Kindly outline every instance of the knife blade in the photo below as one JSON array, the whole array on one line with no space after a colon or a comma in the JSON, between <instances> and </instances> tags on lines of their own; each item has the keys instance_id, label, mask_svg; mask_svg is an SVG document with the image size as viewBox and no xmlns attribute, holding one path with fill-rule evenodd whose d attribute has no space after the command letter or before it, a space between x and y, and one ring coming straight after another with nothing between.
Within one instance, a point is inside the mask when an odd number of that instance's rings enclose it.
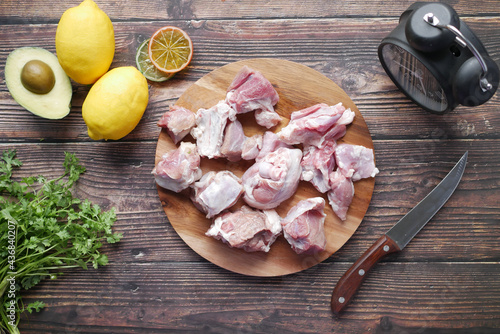
<instances>
[{"instance_id":1,"label":"knife blade","mask_svg":"<svg viewBox=\"0 0 500 334\"><path fill-rule=\"evenodd\" d=\"M434 189L420 202L401 219L387 232L382 236L369 248L360 257L344 274L339 280L332 293L331 306L333 313L338 316L345 308L361 285L369 271L383 258L389 254L401 251L438 211L446 203L457 187L461 179L464 172L468 155L468 151L464 154L452 169Z\"/></svg>"}]
</instances>

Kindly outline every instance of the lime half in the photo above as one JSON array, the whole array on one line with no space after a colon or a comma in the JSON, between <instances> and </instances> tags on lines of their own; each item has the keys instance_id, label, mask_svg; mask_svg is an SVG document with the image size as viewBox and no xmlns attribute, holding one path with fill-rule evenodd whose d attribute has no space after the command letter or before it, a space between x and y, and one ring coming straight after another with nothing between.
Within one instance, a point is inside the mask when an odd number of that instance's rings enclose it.
<instances>
[{"instance_id":1,"label":"lime half","mask_svg":"<svg viewBox=\"0 0 500 334\"><path fill-rule=\"evenodd\" d=\"M160 71L154 66L149 57L148 50L148 45L149 39L146 39L140 46L137 50L136 57L136 65L139 71L149 80L156 82L161 82L165 81L169 79L175 75L175 73L171 73L167 74Z\"/></svg>"}]
</instances>

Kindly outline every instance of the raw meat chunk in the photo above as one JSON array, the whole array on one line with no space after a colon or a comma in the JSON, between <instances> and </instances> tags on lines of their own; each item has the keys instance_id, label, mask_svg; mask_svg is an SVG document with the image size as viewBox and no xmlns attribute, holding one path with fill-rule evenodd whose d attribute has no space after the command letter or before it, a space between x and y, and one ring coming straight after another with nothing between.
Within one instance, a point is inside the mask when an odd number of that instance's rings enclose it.
<instances>
[{"instance_id":1,"label":"raw meat chunk","mask_svg":"<svg viewBox=\"0 0 500 334\"><path fill-rule=\"evenodd\" d=\"M321 149L314 146L307 146L304 150L304 155L301 163L302 169L301 180L307 181L311 182L316 189L322 193L324 193L330 190L329 177L335 166L334 150L337 144L335 140L328 140Z\"/></svg>"},{"instance_id":2,"label":"raw meat chunk","mask_svg":"<svg viewBox=\"0 0 500 334\"><path fill-rule=\"evenodd\" d=\"M345 135L347 130L347 125L351 124L354 120L355 114L351 109L346 109L342 115L337 121L333 127L326 133L320 141L319 145L320 147L330 140L335 140L335 141L339 139Z\"/></svg>"},{"instance_id":3,"label":"raw meat chunk","mask_svg":"<svg viewBox=\"0 0 500 334\"><path fill-rule=\"evenodd\" d=\"M342 173L345 176L352 179L353 182L364 178L373 177L380 171L375 167L373 150L362 146L342 143L337 146L335 150L335 158L338 168Z\"/></svg>"},{"instance_id":4,"label":"raw meat chunk","mask_svg":"<svg viewBox=\"0 0 500 334\"><path fill-rule=\"evenodd\" d=\"M339 170L330 173L330 182L331 190L327 194L328 199L330 205L337 216L342 220L346 220L347 216L347 212L354 196L354 186L352 181L350 178L346 178Z\"/></svg>"},{"instance_id":5,"label":"raw meat chunk","mask_svg":"<svg viewBox=\"0 0 500 334\"><path fill-rule=\"evenodd\" d=\"M300 180L301 170L300 162L302 157L302 151L299 149L292 149L281 147L275 151L267 154L266 156L259 160L246 171L242 177L245 193L243 198L247 204L255 208L262 209L270 209L275 208L294 194L298 186Z\"/></svg>"},{"instance_id":6,"label":"raw meat chunk","mask_svg":"<svg viewBox=\"0 0 500 334\"><path fill-rule=\"evenodd\" d=\"M258 124L269 129L275 126L281 122L281 117L278 113L273 110L261 109L257 109L255 112L255 117L257 124Z\"/></svg>"},{"instance_id":7,"label":"raw meat chunk","mask_svg":"<svg viewBox=\"0 0 500 334\"><path fill-rule=\"evenodd\" d=\"M195 206L201 211L205 213L207 218L211 218L215 216L235 204L243 193L243 188L240 179L231 172L229 171L222 171L218 172L210 171L204 175L200 180L192 185L193 191L191 199Z\"/></svg>"},{"instance_id":8,"label":"raw meat chunk","mask_svg":"<svg viewBox=\"0 0 500 334\"><path fill-rule=\"evenodd\" d=\"M242 156L242 151L243 145L247 138L244 133L243 128L241 124L237 119L233 121L228 123L225 128L224 135L223 143L220 150L222 156L228 159L229 161L234 162L241 160Z\"/></svg>"},{"instance_id":9,"label":"raw meat chunk","mask_svg":"<svg viewBox=\"0 0 500 334\"><path fill-rule=\"evenodd\" d=\"M274 105L278 102L279 98L278 94L270 82L259 72L245 65L237 74L230 85L227 90L226 101L238 114L252 111L256 111L255 117L258 124L267 128L273 127L281 121L281 117L274 111Z\"/></svg>"},{"instance_id":10,"label":"raw meat chunk","mask_svg":"<svg viewBox=\"0 0 500 334\"><path fill-rule=\"evenodd\" d=\"M352 123L354 119L356 113L349 108L345 110L341 117L337 122L337 124L342 125L348 125Z\"/></svg>"},{"instance_id":11,"label":"raw meat chunk","mask_svg":"<svg viewBox=\"0 0 500 334\"><path fill-rule=\"evenodd\" d=\"M191 130L191 134L196 140L199 154L203 157L216 158L221 156L220 150L223 143L224 130L229 119L231 121L236 120L236 112L223 101L220 101L218 104L208 109L202 108L198 110L196 118L196 126Z\"/></svg>"},{"instance_id":12,"label":"raw meat chunk","mask_svg":"<svg viewBox=\"0 0 500 334\"><path fill-rule=\"evenodd\" d=\"M290 209L287 215L281 222L285 238L289 243L294 251L299 254L304 253L311 253L324 251L326 247L326 240L324 228L324 223L326 215L324 212L325 200L321 197L315 197L298 202L295 206Z\"/></svg>"},{"instance_id":13,"label":"raw meat chunk","mask_svg":"<svg viewBox=\"0 0 500 334\"><path fill-rule=\"evenodd\" d=\"M350 109L346 109L341 103L333 106L329 106L324 103L320 103L302 110L296 111L291 114L291 118L289 124L281 130L278 134L279 139L288 144L292 145L299 144L303 144L307 146L312 145L320 148L327 140L336 140L345 134L346 125L352 121L354 114Z\"/></svg>"},{"instance_id":14,"label":"raw meat chunk","mask_svg":"<svg viewBox=\"0 0 500 334\"><path fill-rule=\"evenodd\" d=\"M232 247L241 248L248 252L261 251L268 252L270 247L281 233L282 229L280 221L281 217L273 210L254 210L247 206L243 206L240 210L233 212L226 212L217 217L206 234L206 235L222 241Z\"/></svg>"},{"instance_id":15,"label":"raw meat chunk","mask_svg":"<svg viewBox=\"0 0 500 334\"><path fill-rule=\"evenodd\" d=\"M200 156L198 155L196 145L188 142L181 142L179 148L168 152L162 156L162 158L155 167L152 172L158 185L164 188L175 192L179 192L189 187L194 182L200 179L202 175L202 172L200 168Z\"/></svg>"},{"instance_id":16,"label":"raw meat chunk","mask_svg":"<svg viewBox=\"0 0 500 334\"><path fill-rule=\"evenodd\" d=\"M276 151L279 147L290 148L290 149L294 147L281 141L275 133L270 131L266 131L263 135L255 135L252 137L248 138L243 147L243 151L242 155L243 159L248 160L256 159L256 162L264 157L269 153Z\"/></svg>"},{"instance_id":17,"label":"raw meat chunk","mask_svg":"<svg viewBox=\"0 0 500 334\"><path fill-rule=\"evenodd\" d=\"M196 122L196 115L191 111L183 107L175 105L171 107L170 106L170 110L164 113L158 122L158 126L165 128L175 144L181 141L191 130L195 126Z\"/></svg>"},{"instance_id":18,"label":"raw meat chunk","mask_svg":"<svg viewBox=\"0 0 500 334\"><path fill-rule=\"evenodd\" d=\"M253 136L246 139L242 146L242 153L241 155L242 159L247 160L251 160L256 159L262 147L263 141L263 135L258 134Z\"/></svg>"},{"instance_id":19,"label":"raw meat chunk","mask_svg":"<svg viewBox=\"0 0 500 334\"><path fill-rule=\"evenodd\" d=\"M276 151L278 148L282 147L289 148L293 148L292 146L285 143L281 141L275 133L270 131L266 131L263 136L261 149L257 157L256 156L256 161L260 160L261 159L267 155L268 153Z\"/></svg>"}]
</instances>

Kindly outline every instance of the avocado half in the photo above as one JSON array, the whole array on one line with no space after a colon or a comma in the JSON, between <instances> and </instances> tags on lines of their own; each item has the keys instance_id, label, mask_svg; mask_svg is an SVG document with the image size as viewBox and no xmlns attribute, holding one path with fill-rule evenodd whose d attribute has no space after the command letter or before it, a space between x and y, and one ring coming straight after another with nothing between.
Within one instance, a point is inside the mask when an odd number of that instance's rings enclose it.
<instances>
[{"instance_id":1,"label":"avocado half","mask_svg":"<svg viewBox=\"0 0 500 334\"><path fill-rule=\"evenodd\" d=\"M16 102L29 111L38 116L49 119L60 119L68 115L71 108L72 88L71 81L60 65L56 56L48 50L37 47L21 47L11 52L7 58L5 68L5 79L7 87L12 96ZM24 65L33 60L38 60L43 62L51 68L55 78L55 82L53 87L48 93L42 94L35 93L27 89L23 84L21 79L21 75Z\"/></svg>"}]
</instances>

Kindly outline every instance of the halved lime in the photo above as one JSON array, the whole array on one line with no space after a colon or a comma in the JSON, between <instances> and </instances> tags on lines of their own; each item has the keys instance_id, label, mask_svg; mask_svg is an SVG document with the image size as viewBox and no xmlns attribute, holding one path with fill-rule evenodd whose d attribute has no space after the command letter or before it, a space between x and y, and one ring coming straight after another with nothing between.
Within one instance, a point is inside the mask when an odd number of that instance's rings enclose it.
<instances>
[{"instance_id":1,"label":"halved lime","mask_svg":"<svg viewBox=\"0 0 500 334\"><path fill-rule=\"evenodd\" d=\"M175 75L175 73L164 73L159 70L154 66L149 57L148 48L149 38L141 44L137 50L136 57L136 65L139 71L149 80L156 82L161 82L165 81L169 79Z\"/></svg>"}]
</instances>

